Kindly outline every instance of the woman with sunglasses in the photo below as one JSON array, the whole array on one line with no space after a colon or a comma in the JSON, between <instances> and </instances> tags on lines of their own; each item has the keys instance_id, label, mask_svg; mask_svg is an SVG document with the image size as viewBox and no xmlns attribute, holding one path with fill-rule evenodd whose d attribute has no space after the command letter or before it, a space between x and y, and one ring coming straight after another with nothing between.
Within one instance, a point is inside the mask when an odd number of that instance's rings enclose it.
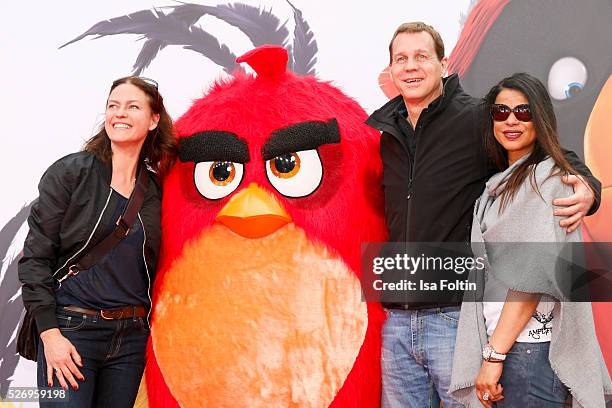
<instances>
[{"instance_id":1,"label":"woman with sunglasses","mask_svg":"<svg viewBox=\"0 0 612 408\"><path fill-rule=\"evenodd\" d=\"M132 407L135 399L145 364L145 349L149 333L148 322L151 300L150 295L160 243L160 211L161 191L158 179L170 168L175 156L175 140L171 121L154 81L138 77L124 77L113 82L106 102L105 119L98 133L87 142L83 151L61 158L47 169L39 184L39 196L33 205L28 220L29 228L18 270L24 304L35 320L40 337L37 356L39 389L60 385L69 397L57 402L58 407L110 406L115 407ZM133 225L126 225L124 237L115 245L100 252L92 266L76 271L73 265L81 262L84 255L115 231L137 181L148 185ZM56 406L55 399L40 398L40 407Z\"/></svg>"},{"instance_id":2,"label":"woman with sunglasses","mask_svg":"<svg viewBox=\"0 0 612 408\"><path fill-rule=\"evenodd\" d=\"M580 229L570 232L560 227L558 218L553 215L552 199L572 193L571 188L561 181L561 175L578 174L567 160L559 143L552 103L544 85L536 78L522 72L504 79L491 89L485 98L485 107L488 117L484 138L487 151L493 162L503 171L490 178L480 199L476 202L472 227L472 248L475 256L484 261L484 271L472 271L470 278L478 283L481 293L467 292L462 305L453 366L453 396L467 406L504 407L566 407L571 399L573 407L605 407L605 395L612 393L612 385L596 338L590 302L565 302L569 296L563 284L568 272L559 262L558 244L545 244L553 242L581 242Z\"/></svg>"}]
</instances>

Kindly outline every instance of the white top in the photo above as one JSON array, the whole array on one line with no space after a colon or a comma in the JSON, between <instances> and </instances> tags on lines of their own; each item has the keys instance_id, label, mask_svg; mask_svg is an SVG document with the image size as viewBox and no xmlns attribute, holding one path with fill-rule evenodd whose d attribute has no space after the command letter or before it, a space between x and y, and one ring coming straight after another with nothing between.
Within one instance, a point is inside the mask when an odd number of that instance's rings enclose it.
<instances>
[{"instance_id":1,"label":"white top","mask_svg":"<svg viewBox=\"0 0 612 408\"><path fill-rule=\"evenodd\" d=\"M533 315L517 338L515 342L527 342L531 343L548 342L551 340L553 325L553 310L555 305L555 301L551 296L543 295ZM483 301L483 310L487 335L490 337L493 333L498 323L504 305L504 301ZM491 274L487 274L484 292L484 299L497 299L501 300L506 298L508 290L493 278Z\"/></svg>"}]
</instances>

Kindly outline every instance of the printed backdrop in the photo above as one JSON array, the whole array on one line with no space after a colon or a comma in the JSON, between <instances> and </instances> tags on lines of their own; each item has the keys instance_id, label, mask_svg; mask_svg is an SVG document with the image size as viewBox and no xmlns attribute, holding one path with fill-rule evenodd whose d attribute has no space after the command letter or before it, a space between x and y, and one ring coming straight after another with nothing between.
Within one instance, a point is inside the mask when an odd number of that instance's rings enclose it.
<instances>
[{"instance_id":1,"label":"printed backdrop","mask_svg":"<svg viewBox=\"0 0 612 408\"><path fill-rule=\"evenodd\" d=\"M201 96L214 79L232 72L232 56L238 56L259 44L276 41L287 45L304 44L308 55L296 56L296 65L338 85L370 112L388 100L378 84L379 75L388 63L388 42L395 28L404 21L423 20L436 27L442 34L449 55L462 35L453 57L452 71L461 73L466 90L480 96L503 75L518 71L533 72L549 86L560 121L563 143L583 157L606 186L611 185L612 168L603 157L610 154L610 126L602 121L600 111L610 109L612 64L610 27L612 0L591 0L578 3L570 0L452 0L405 1L381 0L376 2L281 0L245 0L229 3L209 2L134 1L71 2L12 2L4 7L0 20L0 77L2 125L0 172L3 190L0 212L0 343L0 396L5 396L8 386L35 385L35 364L15 357L13 340L22 309L16 274L16 263L27 228L24 224L28 205L37 195L36 185L44 170L57 158L81 148L103 119L104 104L112 79L135 73L156 79L172 116L177 119L195 99ZM609 203L605 201L588 230L597 241L612 241L607 234L611 220ZM610 328L601 327L601 342L610 342ZM379 80L387 82L384 72Z\"/></svg>"}]
</instances>

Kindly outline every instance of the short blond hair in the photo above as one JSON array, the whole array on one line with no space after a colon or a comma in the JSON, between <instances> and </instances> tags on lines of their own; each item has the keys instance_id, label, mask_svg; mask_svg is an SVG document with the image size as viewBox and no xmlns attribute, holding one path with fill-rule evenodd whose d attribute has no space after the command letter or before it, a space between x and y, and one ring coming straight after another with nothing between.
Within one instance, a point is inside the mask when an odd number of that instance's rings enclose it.
<instances>
[{"instance_id":1,"label":"short blond hair","mask_svg":"<svg viewBox=\"0 0 612 408\"><path fill-rule=\"evenodd\" d=\"M392 63L392 50L393 42L398 35L402 33L414 33L425 32L429 34L432 38L434 42L435 50L437 57L440 61L444 58L445 54L444 45L443 41L438 31L431 26L423 22L408 22L400 25L396 30L389 44L389 48L390 64Z\"/></svg>"}]
</instances>

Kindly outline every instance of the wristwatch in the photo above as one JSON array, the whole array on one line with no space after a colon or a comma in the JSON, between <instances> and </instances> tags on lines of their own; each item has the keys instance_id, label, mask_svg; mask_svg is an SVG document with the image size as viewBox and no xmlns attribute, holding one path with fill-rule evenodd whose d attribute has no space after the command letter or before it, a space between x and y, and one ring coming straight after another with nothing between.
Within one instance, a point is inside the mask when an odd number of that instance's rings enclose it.
<instances>
[{"instance_id":1,"label":"wristwatch","mask_svg":"<svg viewBox=\"0 0 612 408\"><path fill-rule=\"evenodd\" d=\"M506 354L499 353L495 351L493 347L488 343L483 347L482 353L483 359L486 361L495 363L499 363L503 362L506 358Z\"/></svg>"}]
</instances>

